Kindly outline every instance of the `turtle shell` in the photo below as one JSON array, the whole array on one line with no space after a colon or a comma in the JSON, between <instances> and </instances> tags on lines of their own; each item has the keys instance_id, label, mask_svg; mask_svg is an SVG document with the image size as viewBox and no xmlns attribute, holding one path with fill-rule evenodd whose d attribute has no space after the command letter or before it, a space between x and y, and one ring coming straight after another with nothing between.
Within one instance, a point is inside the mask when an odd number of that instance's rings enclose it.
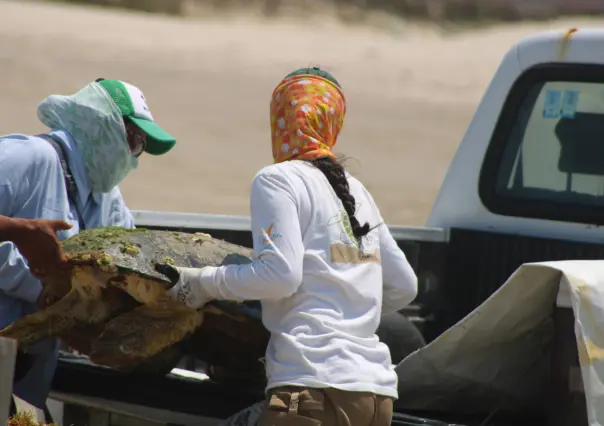
<instances>
[{"instance_id":1,"label":"turtle shell","mask_svg":"<svg viewBox=\"0 0 604 426\"><path fill-rule=\"evenodd\" d=\"M102 254L101 263L115 265L123 274L132 271L170 283L165 276L156 272L153 266L157 263L166 263L181 267L192 267L197 268L234 263L251 263L252 250L248 248L213 238L207 234L178 232L143 229L126 229L119 227L107 227L96 229L84 230L63 242L63 246L68 258L80 260L88 255Z\"/></svg>"},{"instance_id":2,"label":"turtle shell","mask_svg":"<svg viewBox=\"0 0 604 426\"><path fill-rule=\"evenodd\" d=\"M211 301L200 310L194 310L165 296L165 291L172 285L167 277L155 271L155 263L165 263L181 267L200 267L250 263L253 250L213 238L207 234L141 229L128 230L120 227L107 227L83 231L64 241L63 245L71 267L55 276L45 277L43 284L52 301L48 306L37 312L19 319L0 331L0 336L19 339L20 345L27 346L49 336L59 337L70 348L89 356L92 362L121 370L149 374L166 374L187 354L205 362L230 380L234 376L223 372L233 372L235 376L257 383L264 381L264 368L262 362L270 335L261 322L261 309L259 301Z\"/></svg>"},{"instance_id":3,"label":"turtle shell","mask_svg":"<svg viewBox=\"0 0 604 426\"><path fill-rule=\"evenodd\" d=\"M105 227L85 230L64 241L63 246L68 259L76 261L86 260L87 256L96 257L101 264L116 266L120 274L136 273L163 284L167 290L172 285L166 276L155 271L154 264L165 263L180 267L200 268L206 266L218 266L230 264L250 264L253 251L249 248L213 238L210 234L141 229L127 229L119 227ZM241 303L228 301L217 300L210 303L235 314L261 320L261 310L259 301L246 301Z\"/></svg>"}]
</instances>

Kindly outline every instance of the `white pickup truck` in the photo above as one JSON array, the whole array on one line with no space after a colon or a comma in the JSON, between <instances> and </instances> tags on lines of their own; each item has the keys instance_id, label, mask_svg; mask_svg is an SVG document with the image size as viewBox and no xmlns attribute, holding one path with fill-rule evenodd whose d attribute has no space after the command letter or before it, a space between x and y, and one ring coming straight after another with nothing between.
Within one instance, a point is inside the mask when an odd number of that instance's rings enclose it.
<instances>
[{"instance_id":1,"label":"white pickup truck","mask_svg":"<svg viewBox=\"0 0 604 426\"><path fill-rule=\"evenodd\" d=\"M491 297L521 265L532 262L604 259L604 145L604 29L573 29L541 33L519 41L505 56L478 106L448 171L425 227L392 226L391 230L419 277L419 294L414 304L405 311L430 342L455 325ZM129 377L65 356L60 362L51 398L65 403L71 413L68 424L84 424L75 406L94 408L90 422L119 424L124 414L165 424L212 424L262 398L262 389L220 386L193 373L188 377L176 374L154 379ZM474 413L448 406L438 409L438 404L425 411L407 407L404 398L398 400L393 425L540 425L583 426L588 424L585 397L581 383L572 373L578 364L577 347L574 340L572 309L569 317L557 317L556 353L560 355L553 363L552 375L560 375L557 386L562 386L557 400L548 400L530 410L498 410L501 401L494 401L491 407L477 407ZM137 227L205 232L235 243L251 246L250 223L247 217L184 214L167 212L135 211ZM564 413L553 414L553 408L563 409Z\"/></svg>"}]
</instances>

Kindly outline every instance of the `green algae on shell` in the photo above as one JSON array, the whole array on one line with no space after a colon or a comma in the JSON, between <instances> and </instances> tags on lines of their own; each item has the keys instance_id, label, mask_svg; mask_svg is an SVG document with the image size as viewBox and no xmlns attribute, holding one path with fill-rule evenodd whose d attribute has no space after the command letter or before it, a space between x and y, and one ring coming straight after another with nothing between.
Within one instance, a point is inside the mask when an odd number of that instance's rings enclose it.
<instances>
[{"instance_id":1,"label":"green algae on shell","mask_svg":"<svg viewBox=\"0 0 604 426\"><path fill-rule=\"evenodd\" d=\"M123 245L123 247L121 249L122 253L124 253L132 256L136 256L139 252L139 251L136 246L130 243L125 242Z\"/></svg>"},{"instance_id":2,"label":"green algae on shell","mask_svg":"<svg viewBox=\"0 0 604 426\"><path fill-rule=\"evenodd\" d=\"M111 263L113 260L112 256L106 253L103 253L99 258L97 261L98 264L103 264L107 265Z\"/></svg>"},{"instance_id":3,"label":"green algae on shell","mask_svg":"<svg viewBox=\"0 0 604 426\"><path fill-rule=\"evenodd\" d=\"M162 263L169 264L173 266L176 266L176 262L171 258L169 257L165 257L161 259L161 261Z\"/></svg>"},{"instance_id":4,"label":"green algae on shell","mask_svg":"<svg viewBox=\"0 0 604 426\"><path fill-rule=\"evenodd\" d=\"M147 229L128 229L117 226L111 226L102 228L89 229L79 233L71 237L63 243L64 246L67 251L92 252L104 251L107 246L120 244L127 244L128 236L133 233L146 233L151 232Z\"/></svg>"}]
</instances>

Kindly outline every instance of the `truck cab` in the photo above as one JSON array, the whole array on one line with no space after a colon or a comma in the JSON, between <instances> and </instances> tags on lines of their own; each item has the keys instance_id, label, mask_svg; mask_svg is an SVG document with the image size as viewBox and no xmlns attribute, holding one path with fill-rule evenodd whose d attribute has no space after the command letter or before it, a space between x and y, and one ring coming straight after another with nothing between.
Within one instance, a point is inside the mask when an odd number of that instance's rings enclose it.
<instances>
[{"instance_id":1,"label":"truck cab","mask_svg":"<svg viewBox=\"0 0 604 426\"><path fill-rule=\"evenodd\" d=\"M604 41L604 30L572 29L567 31L548 31L522 40L506 54L485 93L451 163L426 224L427 228L441 233L443 250L439 272L432 267L419 266L423 281L422 294L434 325L429 337L433 338L477 306L498 288L522 263L557 260L584 259L601 259L604 254L603 236L604 208L604 146L599 142L604 130L604 59L595 55ZM420 252L418 263L431 262Z\"/></svg>"},{"instance_id":2,"label":"truck cab","mask_svg":"<svg viewBox=\"0 0 604 426\"><path fill-rule=\"evenodd\" d=\"M604 258L604 142L604 54L604 29L573 29L541 33L519 41L506 54L478 106L448 170L425 227L389 226L419 277L419 294L414 303L403 311L414 322L429 342L457 323L492 295L516 269L528 262ZM224 388L192 376L137 379L123 376L66 356L60 362L51 398L66 403L65 407L85 406L106 412L115 412L149 420L149 415L132 407L152 408L159 412L154 420L162 423L201 424L200 417L211 424L262 398L262 391L239 388ZM250 220L244 217L137 211L135 215L137 227L208 233L231 242L251 247ZM456 420L414 420L399 412L392 425L430 424L447 426ZM514 418L506 423L475 423L482 424L522 425L523 419ZM528 419L525 424L540 424Z\"/></svg>"}]
</instances>

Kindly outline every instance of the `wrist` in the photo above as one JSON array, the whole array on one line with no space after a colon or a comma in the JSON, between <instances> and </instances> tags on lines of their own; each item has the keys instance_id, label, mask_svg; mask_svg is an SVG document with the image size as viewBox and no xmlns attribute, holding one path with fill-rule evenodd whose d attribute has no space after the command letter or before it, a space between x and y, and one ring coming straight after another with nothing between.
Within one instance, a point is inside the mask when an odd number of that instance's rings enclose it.
<instances>
[{"instance_id":1,"label":"wrist","mask_svg":"<svg viewBox=\"0 0 604 426\"><path fill-rule=\"evenodd\" d=\"M5 241L11 241L15 239L22 232L31 228L31 224L25 219L21 218L0 217L0 240Z\"/></svg>"},{"instance_id":2,"label":"wrist","mask_svg":"<svg viewBox=\"0 0 604 426\"><path fill-rule=\"evenodd\" d=\"M213 298L218 298L220 293L216 289L214 284L215 278L215 274L218 267L207 266L202 268L198 276L200 285L204 293Z\"/></svg>"},{"instance_id":3,"label":"wrist","mask_svg":"<svg viewBox=\"0 0 604 426\"><path fill-rule=\"evenodd\" d=\"M211 298L216 298L217 291L214 287L214 273L215 267L206 266L201 268L179 268L180 276L180 288L187 288L192 295L193 299L198 300L207 300Z\"/></svg>"}]
</instances>

